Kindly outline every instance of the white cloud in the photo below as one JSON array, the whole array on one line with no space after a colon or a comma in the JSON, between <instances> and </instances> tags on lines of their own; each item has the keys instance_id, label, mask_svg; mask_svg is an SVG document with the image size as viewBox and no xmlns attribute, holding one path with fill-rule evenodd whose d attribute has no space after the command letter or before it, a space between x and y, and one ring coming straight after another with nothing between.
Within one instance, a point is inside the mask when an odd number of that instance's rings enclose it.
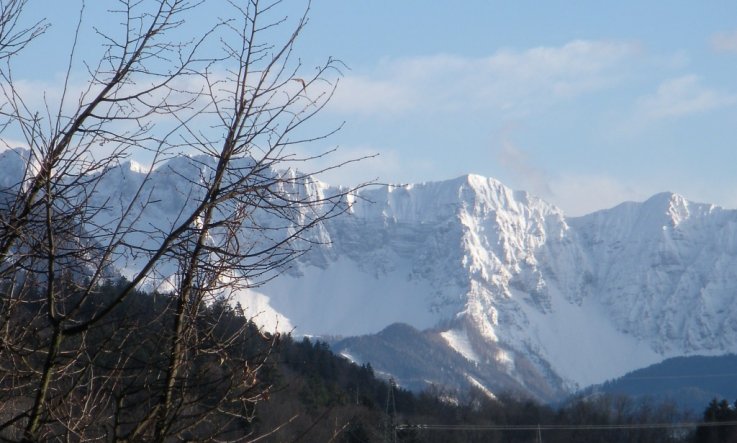
<instances>
[{"instance_id":1,"label":"white cloud","mask_svg":"<svg viewBox=\"0 0 737 443\"><path fill-rule=\"evenodd\" d=\"M555 102L609 87L621 79L631 60L640 52L639 46L629 43L579 40L557 47L538 47L522 51L500 50L490 56L474 58L445 54L386 60L372 72L348 76L342 80L331 107L336 110L360 113L386 113L395 114L412 110L436 110L453 111L458 110L495 109L510 113L525 114Z\"/></svg>"},{"instance_id":2,"label":"white cloud","mask_svg":"<svg viewBox=\"0 0 737 443\"><path fill-rule=\"evenodd\" d=\"M702 182L686 181L681 179L664 177L653 177L631 181L605 174L587 174L567 173L556 176L548 183L552 193L546 200L561 208L567 216L576 216L585 215L598 210L611 208L623 202L630 201L642 202L660 192L676 192L693 202L699 202L720 205L727 208L737 208L737 197L735 197L735 185L723 182L718 185L706 185Z\"/></svg>"},{"instance_id":3,"label":"white cloud","mask_svg":"<svg viewBox=\"0 0 737 443\"><path fill-rule=\"evenodd\" d=\"M643 185L633 186L607 175L585 174L565 174L555 178L549 184L552 194L549 201L562 209L567 216L578 216L588 214L597 210L610 208L626 201L643 201L656 192L648 193L644 191Z\"/></svg>"},{"instance_id":4,"label":"white cloud","mask_svg":"<svg viewBox=\"0 0 737 443\"><path fill-rule=\"evenodd\" d=\"M710 110L737 104L737 95L722 92L703 86L699 78L693 74L664 81L659 85L655 93L641 98L637 101L637 114L650 119L657 119L682 116L709 111Z\"/></svg>"},{"instance_id":5,"label":"white cloud","mask_svg":"<svg viewBox=\"0 0 737 443\"><path fill-rule=\"evenodd\" d=\"M521 149L505 138L501 141L501 146L497 152L497 158L499 162L508 172L512 173L525 190L544 199L548 199L552 197L553 193L549 183L550 179L549 174L532 160L527 152Z\"/></svg>"},{"instance_id":6,"label":"white cloud","mask_svg":"<svg viewBox=\"0 0 737 443\"><path fill-rule=\"evenodd\" d=\"M348 76L339 81L338 91L330 102L330 108L338 112L348 111L369 114L386 112L393 114L406 110L412 107L416 100L412 95L412 91L402 87L389 81L373 80L359 76Z\"/></svg>"},{"instance_id":7,"label":"white cloud","mask_svg":"<svg viewBox=\"0 0 737 443\"><path fill-rule=\"evenodd\" d=\"M711 39L711 45L714 50L718 52L728 52L737 53L737 31L727 33L725 32L714 34Z\"/></svg>"},{"instance_id":8,"label":"white cloud","mask_svg":"<svg viewBox=\"0 0 737 443\"><path fill-rule=\"evenodd\" d=\"M562 209L567 216L578 216L588 214L597 210L610 208L625 201L642 200L650 196L636 190L636 188L610 176L602 174L554 173L535 162L526 151L516 146L507 139L503 139L501 145L496 154L499 162L511 176L515 188L523 189ZM638 185L637 189L643 190Z\"/></svg>"},{"instance_id":9,"label":"white cloud","mask_svg":"<svg viewBox=\"0 0 737 443\"><path fill-rule=\"evenodd\" d=\"M578 216L588 214L597 210L610 208L625 201L642 201L651 195L641 191L648 187L641 183L636 186L629 185L620 180L605 174L567 173L559 173L549 170L535 160L528 152L514 144L505 136L496 152L497 161L505 168L514 187L527 191L540 198L561 208L567 216Z\"/></svg>"}]
</instances>

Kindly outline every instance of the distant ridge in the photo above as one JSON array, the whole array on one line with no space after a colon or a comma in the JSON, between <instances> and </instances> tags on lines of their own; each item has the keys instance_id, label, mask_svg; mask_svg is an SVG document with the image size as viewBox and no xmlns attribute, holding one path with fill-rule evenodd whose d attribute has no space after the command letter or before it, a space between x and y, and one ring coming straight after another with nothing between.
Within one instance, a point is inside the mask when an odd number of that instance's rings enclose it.
<instances>
[{"instance_id":1,"label":"distant ridge","mask_svg":"<svg viewBox=\"0 0 737 443\"><path fill-rule=\"evenodd\" d=\"M414 330L388 329L427 350L414 359L413 365L446 365L443 377L430 376L433 370L424 371L423 383L450 383L461 388L479 384L493 394L511 388L548 401L592 384L597 384L672 357L699 355L720 355L737 352L737 211L691 202L676 194L662 193L640 203L630 202L580 217L568 218L560 209L524 191L514 191L495 179L469 174L449 180L363 190L345 215L316 226L303 240L311 250L269 283L237 294L247 313L269 329L280 329L306 335L371 336L398 322ZM201 162L197 157L177 157L158 167L150 176L151 208L137 223L149 229L166 231L184 207L196 201ZM92 221L102 226L114 219L143 177L142 169L127 162L107 171L92 200L108 206ZM371 358L400 361L409 344L384 339L381 352L369 353L372 340L345 340L340 350L365 363ZM23 151L0 151L0 187L11 188L21 181ZM307 198L337 193L341 190L308 176L292 184L291 193ZM122 249L113 264L124 276L137 260ZM177 268L163 264L153 285L164 285ZM250 216L265 227L272 222L268 213L255 211ZM244 232L239 240L244 244L256 241ZM498 374L484 379L473 374ZM455 357L438 361L450 351Z\"/></svg>"},{"instance_id":2,"label":"distant ridge","mask_svg":"<svg viewBox=\"0 0 737 443\"><path fill-rule=\"evenodd\" d=\"M647 398L657 401L670 401L681 407L700 414L711 399L726 399L731 403L737 400L737 355L729 354L722 356L703 356L675 357L647 367L633 371L619 378L585 389L584 395L600 393L625 395L636 398Z\"/></svg>"}]
</instances>

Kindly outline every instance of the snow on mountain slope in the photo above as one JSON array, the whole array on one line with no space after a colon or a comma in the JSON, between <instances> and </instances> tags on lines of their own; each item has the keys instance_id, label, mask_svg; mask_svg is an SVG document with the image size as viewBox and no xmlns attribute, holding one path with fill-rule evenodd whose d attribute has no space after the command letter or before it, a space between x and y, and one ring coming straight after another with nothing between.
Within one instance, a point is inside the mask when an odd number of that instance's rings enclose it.
<instances>
[{"instance_id":1,"label":"snow on mountain slope","mask_svg":"<svg viewBox=\"0 0 737 443\"><path fill-rule=\"evenodd\" d=\"M296 303L293 311L305 312L300 306L315 301L312 311L321 316L294 323L298 331L344 335L361 334L399 320L421 329L436 323L444 326L451 337L467 334L476 354L486 355L488 362L515 374L517 360L532 366L536 376L555 382L550 373L562 376L568 389L602 381L671 356L698 353L723 353L737 348L734 323L737 311L729 301L735 289L737 222L736 212L687 202L682 197L663 193L643 203L631 203L568 221L558 209L523 192L514 192L494 180L471 175L452 180L365 192L350 216L335 220L326 227L331 239L330 252L315 252L325 260L317 267L306 257L287 289L278 281L263 290L275 300L278 312L290 312L289 303ZM468 346L458 351L470 356Z\"/></svg>"},{"instance_id":2,"label":"snow on mountain slope","mask_svg":"<svg viewBox=\"0 0 737 443\"><path fill-rule=\"evenodd\" d=\"M691 203L676 194L658 194L642 204L624 204L610 210L598 212L572 221L580 233L582 242L588 246L589 260L600 264L593 270L590 283L602 305L606 307L614 324L623 332L646 342L657 352L666 355L718 353L734 349L737 342L737 307L733 302L737 287L737 211L730 211L711 205Z\"/></svg>"},{"instance_id":3,"label":"snow on mountain slope","mask_svg":"<svg viewBox=\"0 0 737 443\"><path fill-rule=\"evenodd\" d=\"M409 278L412 271L404 262L386 269L366 271L365 265L340 255L325 268L316 267L299 274L285 274L270 282L263 288L256 289L257 293L268 294L269 304L275 311L289 320L299 334L351 336L375 332L384 328L388 323L405 322L422 329L433 327L445 317L430 309L427 294L433 294L434 287L427 281ZM240 301L245 306L253 304L250 298L245 298Z\"/></svg>"},{"instance_id":4,"label":"snow on mountain slope","mask_svg":"<svg viewBox=\"0 0 737 443\"><path fill-rule=\"evenodd\" d=\"M134 163L128 161L106 171L91 198L91 205L105 208L94 216L95 225L114 227L120 222L126 245L132 246L139 253L131 254L122 251L115 255L113 263L124 275L129 276L149 258L145 251L154 251L167 234L183 223L185 219L202 200L205 190L203 183L210 179L215 169L215 159L201 156L192 157L180 156L171 159L149 173ZM249 214L240 226L239 236L252 251L273 247L295 227L282 217L263 210L257 210ZM298 178L293 171L281 171L290 178L272 186L290 189L270 189L271 195L288 196L298 202L306 193L320 199L325 187L310 177ZM295 241L294 249L306 249L313 243L327 243L323 227L319 225ZM177 266L174 260L165 260L152 272L151 284L160 283L176 272ZM304 207L289 213L299 223L305 223L318 209ZM271 180L265 176L278 172L265 169L249 179L255 182L254 186L261 186L258 182ZM234 159L234 169L248 169L253 162L250 158ZM216 217L225 217L229 208L217 213ZM217 236L219 227L211 230L211 236ZM310 214L299 213L300 209L314 212ZM264 258L252 253L256 256L253 260L258 261ZM225 184L229 181L226 175Z\"/></svg>"},{"instance_id":5,"label":"snow on mountain slope","mask_svg":"<svg viewBox=\"0 0 737 443\"><path fill-rule=\"evenodd\" d=\"M469 174L452 180L401 186L379 187L362 191L347 214L317 225L303 244L313 248L273 281L240 293L241 304L265 326L305 334L351 336L376 333L397 322L434 333L423 341L457 353L457 377L483 383L492 393L516 383L541 397L602 381L677 355L720 354L737 351L737 305L732 302L737 289L737 212L690 202L675 194L659 194L642 203L624 203L611 209L568 220L558 208L524 192L511 190L495 180ZM196 203L204 165L194 158L179 157L153 171L145 190L151 202L143 217L129 220L132 228L146 227L148 232L168 232L178 221L180 210ZM146 171L130 162L108 171L93 198L107 207L94 219L97 226L118 222ZM0 153L0 188L18 183L21 157L15 150ZM297 195L317 198L340 192L307 176L289 191ZM344 352L363 362L365 355L397 360L386 345L383 352L369 351L371 340L346 341ZM120 253L113 264L125 274L135 267L142 258ZM127 241L138 246L151 241L151 236L132 233ZM166 263L156 271L163 282L177 270ZM253 216L260 226L272 224L269 214L256 212ZM508 377L496 387L492 378L483 378L484 371ZM259 241L246 230L240 240L244 243ZM427 364L442 364L428 355Z\"/></svg>"},{"instance_id":6,"label":"snow on mountain slope","mask_svg":"<svg viewBox=\"0 0 737 443\"><path fill-rule=\"evenodd\" d=\"M0 151L0 190L14 189L21 181L28 157L28 151L21 149L7 149L9 150Z\"/></svg>"}]
</instances>

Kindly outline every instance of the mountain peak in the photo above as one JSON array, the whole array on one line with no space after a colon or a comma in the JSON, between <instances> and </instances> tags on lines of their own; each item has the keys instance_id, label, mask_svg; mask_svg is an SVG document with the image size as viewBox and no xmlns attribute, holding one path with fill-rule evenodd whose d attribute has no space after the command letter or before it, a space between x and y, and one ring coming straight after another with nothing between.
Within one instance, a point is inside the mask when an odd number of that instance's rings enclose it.
<instances>
[{"instance_id":1,"label":"mountain peak","mask_svg":"<svg viewBox=\"0 0 737 443\"><path fill-rule=\"evenodd\" d=\"M450 321L461 326L466 335L457 338L476 352L480 372L497 365L497 373L519 378L530 385L549 383L555 390L569 382L583 384L600 382L667 357L686 353L736 351L737 327L729 327L737 316L732 296L737 290L737 211L714 210L714 206L692 203L676 193L660 193L641 203L631 202L568 221L559 209L525 192L512 190L497 180L470 173L450 180L361 190L349 214L322 223L308 240L313 248L291 264L292 268L254 291L239 293L242 304L281 325L295 326L301 334L353 335L375 333L396 322L410 326L390 326L382 335L409 336L432 328L447 330ZM199 181L211 167L203 157L174 157L151 173L145 186L151 190L150 204L134 228L168 230L195 196ZM96 213L95 226L105 226L117 221L143 180L136 162L123 162L98 185L92 206L107 209ZM25 158L20 151L0 151L0 187L25 169L10 164ZM123 275L137 260L121 251L115 264ZM305 192L320 191L320 183L305 176ZM269 213L251 214L260 226L270 226ZM177 271L173 265L160 271L165 277ZM131 238L128 243L149 241L149 237ZM447 341L437 335L435 342L444 347ZM242 237L242 245L253 239ZM495 355L506 355L503 363Z\"/></svg>"},{"instance_id":2,"label":"mountain peak","mask_svg":"<svg viewBox=\"0 0 737 443\"><path fill-rule=\"evenodd\" d=\"M643 203L643 209L665 215L672 226L676 227L689 218L691 214L690 208L691 204L686 198L679 194L671 192L662 192L651 197Z\"/></svg>"},{"instance_id":3,"label":"mountain peak","mask_svg":"<svg viewBox=\"0 0 737 443\"><path fill-rule=\"evenodd\" d=\"M30 157L30 150L22 148L14 148L0 151L0 189L16 187L22 179L28 161Z\"/></svg>"},{"instance_id":4,"label":"mountain peak","mask_svg":"<svg viewBox=\"0 0 737 443\"><path fill-rule=\"evenodd\" d=\"M662 205L669 204L673 202L683 202L687 201L685 197L677 193L666 191L655 194L646 200L645 200L644 204L649 205Z\"/></svg>"},{"instance_id":5,"label":"mountain peak","mask_svg":"<svg viewBox=\"0 0 737 443\"><path fill-rule=\"evenodd\" d=\"M469 185L476 186L487 186L491 185L497 187L506 187L501 182L494 178L490 177L483 176L479 174L471 173L462 176L466 181Z\"/></svg>"},{"instance_id":6,"label":"mountain peak","mask_svg":"<svg viewBox=\"0 0 737 443\"><path fill-rule=\"evenodd\" d=\"M126 162L125 161L125 165L131 172L138 173L145 173L150 169L143 165L144 164L139 163L134 160L130 160Z\"/></svg>"}]
</instances>

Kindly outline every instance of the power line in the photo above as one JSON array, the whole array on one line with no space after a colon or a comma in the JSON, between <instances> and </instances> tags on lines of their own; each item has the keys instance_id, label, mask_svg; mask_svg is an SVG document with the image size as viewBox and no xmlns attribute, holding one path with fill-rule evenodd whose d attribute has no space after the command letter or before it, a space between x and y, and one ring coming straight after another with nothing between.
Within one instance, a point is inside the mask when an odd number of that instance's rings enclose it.
<instances>
[{"instance_id":1,"label":"power line","mask_svg":"<svg viewBox=\"0 0 737 443\"><path fill-rule=\"evenodd\" d=\"M689 379L693 378L697 379L702 378L726 378L737 377L737 373L715 373L713 374L672 375L654 375L650 376L646 375L638 376L624 376L617 380L625 382L628 380L640 380L663 379Z\"/></svg>"},{"instance_id":2,"label":"power line","mask_svg":"<svg viewBox=\"0 0 737 443\"><path fill-rule=\"evenodd\" d=\"M619 424L592 424L570 425L543 424L525 425L453 425L431 424L401 424L396 426L397 430L459 431L538 431L561 430L616 430L639 429L676 429L702 427L718 427L737 426L737 420L733 421L709 422L683 422L661 423L641 423Z\"/></svg>"}]
</instances>

